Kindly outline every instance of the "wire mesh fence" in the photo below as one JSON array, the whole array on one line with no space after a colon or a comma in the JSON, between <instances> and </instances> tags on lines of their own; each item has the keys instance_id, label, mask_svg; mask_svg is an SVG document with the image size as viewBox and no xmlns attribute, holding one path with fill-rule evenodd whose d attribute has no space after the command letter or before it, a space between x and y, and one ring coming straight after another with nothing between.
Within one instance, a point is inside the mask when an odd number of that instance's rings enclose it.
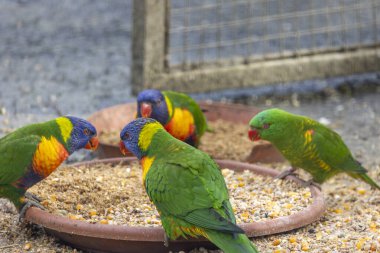
<instances>
[{"instance_id":1,"label":"wire mesh fence","mask_svg":"<svg viewBox=\"0 0 380 253\"><path fill-rule=\"evenodd\" d=\"M216 90L257 86L363 73L380 71L380 0L214 0L134 0L133 50L132 79L134 94L144 88L172 89L187 92L202 92Z\"/></svg>"},{"instance_id":2,"label":"wire mesh fence","mask_svg":"<svg viewBox=\"0 0 380 253\"><path fill-rule=\"evenodd\" d=\"M168 56L169 66L184 66L233 59L240 59L244 61L286 57L309 54L314 54L326 51L336 51L366 47L380 44L380 0L374 0L279 0L209 0L205 1L191 0L179 1L171 0L170 5L170 18Z\"/></svg>"}]
</instances>

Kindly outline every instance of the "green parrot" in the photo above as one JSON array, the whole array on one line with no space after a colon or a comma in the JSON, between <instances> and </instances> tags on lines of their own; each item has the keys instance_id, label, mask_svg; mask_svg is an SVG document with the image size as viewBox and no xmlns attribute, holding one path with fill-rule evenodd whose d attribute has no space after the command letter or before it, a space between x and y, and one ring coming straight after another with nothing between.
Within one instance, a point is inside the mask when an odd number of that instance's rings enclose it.
<instances>
[{"instance_id":1,"label":"green parrot","mask_svg":"<svg viewBox=\"0 0 380 253\"><path fill-rule=\"evenodd\" d=\"M200 139L207 129L208 130L206 119L199 105L189 96L185 94L172 91L161 91L153 89L148 89L139 93L137 99L137 117L153 118L160 122L168 132L176 138L196 147L199 145Z\"/></svg>"},{"instance_id":2,"label":"green parrot","mask_svg":"<svg viewBox=\"0 0 380 253\"><path fill-rule=\"evenodd\" d=\"M45 178L51 173L73 152L82 148L91 149L96 149L99 141L96 137L96 129L88 122L82 119L69 116L57 118L46 122L28 125L18 129L0 139L0 198L7 198L13 203L20 213L20 218L23 217L27 208L33 205L41 208L38 197L27 193L27 189Z\"/></svg>"},{"instance_id":3,"label":"green parrot","mask_svg":"<svg viewBox=\"0 0 380 253\"><path fill-rule=\"evenodd\" d=\"M207 154L175 138L168 133L159 122L150 118L138 118L124 127L120 134L120 149L124 155L130 151L138 158L141 163L143 171L143 183L150 199L157 208L167 237L173 240L181 236L185 238L203 236L212 242L226 253L247 252L259 252L242 230L237 226L233 211L230 203L227 188L219 167Z\"/></svg>"},{"instance_id":4,"label":"green parrot","mask_svg":"<svg viewBox=\"0 0 380 253\"><path fill-rule=\"evenodd\" d=\"M281 174L278 178L282 178L292 173L298 168L302 168L311 174L314 182L321 184L338 173L344 172L354 178L359 179L380 190L379 185L367 175L367 171L358 161L354 159L350 151L339 135L334 131L314 120L304 116L297 115L275 108L262 111L251 119L250 123L249 138L254 141L262 139L271 142L291 164L292 169Z\"/></svg>"}]
</instances>

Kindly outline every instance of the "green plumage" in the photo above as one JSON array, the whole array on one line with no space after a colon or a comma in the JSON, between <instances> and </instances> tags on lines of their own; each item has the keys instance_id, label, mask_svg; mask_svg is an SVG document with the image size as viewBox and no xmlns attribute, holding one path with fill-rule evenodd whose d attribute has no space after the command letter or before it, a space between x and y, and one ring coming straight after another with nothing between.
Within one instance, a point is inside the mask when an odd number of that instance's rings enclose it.
<instances>
[{"instance_id":1,"label":"green plumage","mask_svg":"<svg viewBox=\"0 0 380 253\"><path fill-rule=\"evenodd\" d=\"M159 129L154 135L145 155L148 159L154 157L154 160L146 176L145 181L146 192L159 211L164 229L169 238L175 239L181 236L185 237L202 235L196 228L200 229L207 238L227 253L244 252L258 252L241 229L237 226L230 202L225 182L218 166L208 155L173 137L163 129Z\"/></svg>"},{"instance_id":2,"label":"green plumage","mask_svg":"<svg viewBox=\"0 0 380 253\"><path fill-rule=\"evenodd\" d=\"M358 178L376 188L380 189L379 185L374 182L366 173L366 169L362 167L360 163L354 159L350 151L339 135L332 130L316 121L306 117L289 113L279 109L269 109L261 112L254 117L250 122L250 126L253 131L257 131L259 137L272 143L283 155L291 164L295 168L302 168L311 174L315 182L322 183L333 176L339 173L344 172L355 178Z\"/></svg>"},{"instance_id":3,"label":"green plumage","mask_svg":"<svg viewBox=\"0 0 380 253\"><path fill-rule=\"evenodd\" d=\"M24 178L28 173L31 170L33 157L37 147L40 142L42 136L55 136L57 140L64 144L59 128L55 120L54 120L43 123L33 124L20 128L0 139L0 198L4 197L12 201L19 210L23 205L21 198L23 197L27 189L27 188L18 186L18 182ZM31 178L37 180L39 178Z\"/></svg>"},{"instance_id":4,"label":"green plumage","mask_svg":"<svg viewBox=\"0 0 380 253\"><path fill-rule=\"evenodd\" d=\"M56 121L55 119L53 120L47 121L42 123L38 123L32 124L19 128L16 130L1 138L0 139L0 145L5 142L9 140L13 140L26 137L31 135L40 136L38 137L47 136L54 136L61 143L66 145L64 141L63 140L59 126Z\"/></svg>"}]
</instances>

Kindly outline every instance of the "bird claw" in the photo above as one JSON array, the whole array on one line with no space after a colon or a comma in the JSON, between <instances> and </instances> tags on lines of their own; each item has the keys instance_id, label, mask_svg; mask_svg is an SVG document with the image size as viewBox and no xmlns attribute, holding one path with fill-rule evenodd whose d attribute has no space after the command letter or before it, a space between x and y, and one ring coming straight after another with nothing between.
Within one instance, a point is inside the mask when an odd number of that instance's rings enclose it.
<instances>
[{"instance_id":1,"label":"bird claw","mask_svg":"<svg viewBox=\"0 0 380 253\"><path fill-rule=\"evenodd\" d=\"M28 208L33 206L39 208L43 210L46 210L44 206L43 206L38 202L35 201L28 198L29 200L26 201L26 202L21 209L19 215L19 221L22 222L20 221L24 220L26 212L28 209Z\"/></svg>"},{"instance_id":2,"label":"bird claw","mask_svg":"<svg viewBox=\"0 0 380 253\"><path fill-rule=\"evenodd\" d=\"M164 245L165 247L169 247L169 239L166 233L164 235Z\"/></svg>"},{"instance_id":3,"label":"bird claw","mask_svg":"<svg viewBox=\"0 0 380 253\"><path fill-rule=\"evenodd\" d=\"M319 189L320 191L322 190L321 185L315 182L311 179L307 181L305 181L303 182L303 186L306 187L308 187L312 185Z\"/></svg>"},{"instance_id":4,"label":"bird claw","mask_svg":"<svg viewBox=\"0 0 380 253\"><path fill-rule=\"evenodd\" d=\"M42 200L42 199L34 194L30 193L31 192L27 192L23 195L28 199L36 202L41 202Z\"/></svg>"},{"instance_id":5,"label":"bird claw","mask_svg":"<svg viewBox=\"0 0 380 253\"><path fill-rule=\"evenodd\" d=\"M298 174L294 173L296 170L296 168L292 168L288 170L286 170L282 172L274 178L277 179L283 179L288 176L291 175L296 175Z\"/></svg>"}]
</instances>

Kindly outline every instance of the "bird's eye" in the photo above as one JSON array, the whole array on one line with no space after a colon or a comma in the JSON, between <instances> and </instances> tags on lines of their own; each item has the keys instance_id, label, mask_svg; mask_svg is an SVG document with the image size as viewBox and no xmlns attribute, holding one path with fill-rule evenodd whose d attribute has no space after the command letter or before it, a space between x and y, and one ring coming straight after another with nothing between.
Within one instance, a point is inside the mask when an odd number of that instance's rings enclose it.
<instances>
[{"instance_id":1,"label":"bird's eye","mask_svg":"<svg viewBox=\"0 0 380 253\"><path fill-rule=\"evenodd\" d=\"M127 131L124 135L124 139L129 139L130 136L128 132Z\"/></svg>"},{"instance_id":2,"label":"bird's eye","mask_svg":"<svg viewBox=\"0 0 380 253\"><path fill-rule=\"evenodd\" d=\"M158 105L160 105L162 101L161 100L157 100L156 103L156 105L160 106Z\"/></svg>"},{"instance_id":3,"label":"bird's eye","mask_svg":"<svg viewBox=\"0 0 380 253\"><path fill-rule=\"evenodd\" d=\"M264 123L263 125L263 129L268 129L270 126L270 124L268 123Z\"/></svg>"},{"instance_id":4,"label":"bird's eye","mask_svg":"<svg viewBox=\"0 0 380 253\"><path fill-rule=\"evenodd\" d=\"M91 135L91 131L87 128L86 127L83 131L84 134L88 136Z\"/></svg>"}]
</instances>

